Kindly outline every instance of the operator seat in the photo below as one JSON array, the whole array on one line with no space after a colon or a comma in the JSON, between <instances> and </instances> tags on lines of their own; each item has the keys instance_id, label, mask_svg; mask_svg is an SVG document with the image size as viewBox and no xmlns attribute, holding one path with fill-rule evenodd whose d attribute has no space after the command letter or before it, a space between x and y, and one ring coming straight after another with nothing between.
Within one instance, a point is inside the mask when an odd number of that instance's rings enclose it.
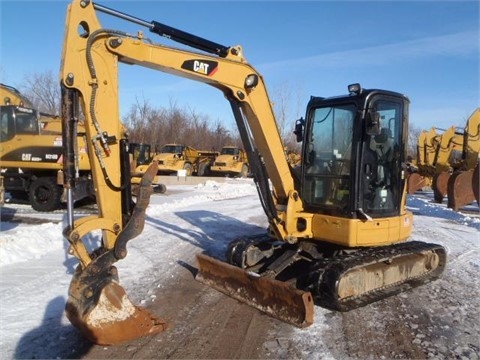
<instances>
[{"instance_id":1,"label":"operator seat","mask_svg":"<svg viewBox=\"0 0 480 360\"><path fill-rule=\"evenodd\" d=\"M370 144L370 148L376 156L375 197L374 196L373 206L375 209L388 208L393 208L394 205L392 196L393 196L391 187L392 183L392 164L394 156L394 141L391 130L385 127L381 129L380 134L371 137Z\"/></svg>"},{"instance_id":2,"label":"operator seat","mask_svg":"<svg viewBox=\"0 0 480 360\"><path fill-rule=\"evenodd\" d=\"M381 129L381 133L371 138L370 144L370 148L376 152L379 164L385 164L393 159L393 152L394 142L391 130L385 127Z\"/></svg>"}]
</instances>

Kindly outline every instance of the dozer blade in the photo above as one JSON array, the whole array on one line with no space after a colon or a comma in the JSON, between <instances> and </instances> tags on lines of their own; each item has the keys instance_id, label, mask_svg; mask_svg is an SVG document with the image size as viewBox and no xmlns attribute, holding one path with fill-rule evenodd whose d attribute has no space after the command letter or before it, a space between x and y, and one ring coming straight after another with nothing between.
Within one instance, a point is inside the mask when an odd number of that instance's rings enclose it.
<instances>
[{"instance_id":1,"label":"dozer blade","mask_svg":"<svg viewBox=\"0 0 480 360\"><path fill-rule=\"evenodd\" d=\"M85 287L75 276L70 285L70 295L66 305L66 315L70 322L80 330L84 336L94 343L101 345L113 345L144 336L161 332L170 327L165 321L155 318L146 310L132 304L123 288L114 280L108 280L94 296L90 287Z\"/></svg>"},{"instance_id":2,"label":"dozer blade","mask_svg":"<svg viewBox=\"0 0 480 360\"><path fill-rule=\"evenodd\" d=\"M301 328L307 327L313 323L314 313L314 304L310 292L300 290L285 283L268 277L262 277L257 274L246 271L240 268L218 260L203 254L197 254L197 259L199 266L199 271L196 277L197 280L216 289L225 294L247 304L280 320Z\"/></svg>"}]
</instances>

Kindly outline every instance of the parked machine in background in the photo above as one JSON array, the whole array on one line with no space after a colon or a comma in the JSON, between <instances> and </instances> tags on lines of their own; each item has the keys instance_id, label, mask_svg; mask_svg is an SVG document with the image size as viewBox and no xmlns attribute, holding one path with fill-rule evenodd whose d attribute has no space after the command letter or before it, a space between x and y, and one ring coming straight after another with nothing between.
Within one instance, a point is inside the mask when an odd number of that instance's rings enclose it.
<instances>
[{"instance_id":1,"label":"parked machine in background","mask_svg":"<svg viewBox=\"0 0 480 360\"><path fill-rule=\"evenodd\" d=\"M131 180L132 194L136 196L138 195L139 187L144 173L153 160L156 153L151 149L151 144L139 143L129 143L128 147L128 151L131 156L130 164L131 174ZM157 175L152 183L153 191L156 193L166 193L166 186L161 183Z\"/></svg>"},{"instance_id":2,"label":"parked machine in background","mask_svg":"<svg viewBox=\"0 0 480 360\"><path fill-rule=\"evenodd\" d=\"M153 159L158 165L157 175L165 175L176 174L180 170L185 170L187 176L195 175L200 176L204 176L209 170L215 159L218 155L218 151L198 150L186 145L178 144L165 144L154 157Z\"/></svg>"},{"instance_id":3,"label":"parked machine in background","mask_svg":"<svg viewBox=\"0 0 480 360\"><path fill-rule=\"evenodd\" d=\"M247 177L249 172L248 160L246 152L242 149L236 146L224 146L221 150L219 155L216 158L214 162L210 167L210 171L212 175L218 175L238 177Z\"/></svg>"},{"instance_id":4,"label":"parked machine in background","mask_svg":"<svg viewBox=\"0 0 480 360\"><path fill-rule=\"evenodd\" d=\"M434 200L439 203L443 201L444 196L447 194L448 180L452 172L452 169L456 166L459 159L456 155L463 147L463 143L464 133L459 131L456 126L452 126L441 134L437 142L436 150L434 160L432 164L432 170L433 174L431 186L434 194Z\"/></svg>"},{"instance_id":5,"label":"parked machine in background","mask_svg":"<svg viewBox=\"0 0 480 360\"><path fill-rule=\"evenodd\" d=\"M456 210L476 200L480 206L479 193L480 186L479 177L480 127L480 108L477 108L468 119L464 130L462 151L456 151L456 161L452 164L453 172L449 178L447 187L448 201L448 207Z\"/></svg>"},{"instance_id":6,"label":"parked machine in background","mask_svg":"<svg viewBox=\"0 0 480 360\"><path fill-rule=\"evenodd\" d=\"M409 166L407 173L407 190L408 194L413 194L417 191L427 187L431 186L433 175L433 163L435 156L439 136L437 133L435 128L431 128L429 131L424 130L420 134L417 141L417 160Z\"/></svg>"},{"instance_id":7,"label":"parked machine in background","mask_svg":"<svg viewBox=\"0 0 480 360\"><path fill-rule=\"evenodd\" d=\"M0 180L3 184L1 198L5 197L4 192L8 192L13 198L26 199L31 204L32 208L38 211L52 211L57 209L68 200L63 196L63 166L62 161L63 147L62 132L59 118L54 116L41 113L34 109L30 101L17 90L9 85L0 84L0 93L4 103L0 105L0 161L1 173ZM79 125L75 139L77 149L74 161L76 189L73 200L78 200L94 195L91 179L90 166L87 155L87 147L83 134L84 130Z\"/></svg>"}]
</instances>

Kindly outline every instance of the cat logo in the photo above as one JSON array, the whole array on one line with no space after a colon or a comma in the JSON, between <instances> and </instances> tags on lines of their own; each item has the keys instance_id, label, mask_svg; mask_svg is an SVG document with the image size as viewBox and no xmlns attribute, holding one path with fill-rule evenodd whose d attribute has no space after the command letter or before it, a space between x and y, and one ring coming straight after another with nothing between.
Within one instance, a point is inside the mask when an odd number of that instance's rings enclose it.
<instances>
[{"instance_id":1,"label":"cat logo","mask_svg":"<svg viewBox=\"0 0 480 360\"><path fill-rule=\"evenodd\" d=\"M212 76L216 71L218 68L218 63L214 61L202 60L187 60L181 65L182 69L188 70L197 73L208 76Z\"/></svg>"}]
</instances>

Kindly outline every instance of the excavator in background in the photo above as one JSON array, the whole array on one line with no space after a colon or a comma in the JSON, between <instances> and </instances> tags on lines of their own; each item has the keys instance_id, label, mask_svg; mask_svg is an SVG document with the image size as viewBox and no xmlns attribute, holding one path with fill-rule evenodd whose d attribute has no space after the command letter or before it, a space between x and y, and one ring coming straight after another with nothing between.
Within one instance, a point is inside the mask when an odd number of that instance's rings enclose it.
<instances>
[{"instance_id":1,"label":"excavator in background","mask_svg":"<svg viewBox=\"0 0 480 360\"><path fill-rule=\"evenodd\" d=\"M73 206L67 206L67 225L63 233L70 245L69 252L80 260L70 285L66 309L67 318L90 340L99 344L113 344L163 331L169 324L132 303L120 284L115 263L127 256L127 243L142 232L151 190L151 183L157 172L157 163L153 161L143 176L136 202L132 201L128 155L128 140L122 135L118 99L118 63L142 66L207 84L221 91L230 104L269 225L265 234L247 234L231 243L224 259L216 259L205 253L197 253L198 269L196 279L285 322L301 327L312 325L315 304L345 312L439 278L446 264L446 251L440 245L408 240L412 229L413 216L406 208L405 175L402 167L405 163L409 100L405 95L391 91L363 88L358 84L349 85L347 95L328 98L312 96L307 105L305 118L295 121L295 134L302 147L302 165L294 172L287 162L281 137L263 78L247 61L240 46L228 47L154 21L149 22L87 0L73 0L68 7L60 75L62 89L65 185L69 195L75 188L73 163L76 148L73 141L80 105L84 111L88 151L96 192L98 215L75 218ZM133 36L123 31L102 28L96 12L102 12L147 28L151 32L190 47L182 50L154 43L141 32ZM99 229L103 235L97 249L87 247L88 234Z\"/></svg>"},{"instance_id":2,"label":"excavator in background","mask_svg":"<svg viewBox=\"0 0 480 360\"><path fill-rule=\"evenodd\" d=\"M479 193L480 185L479 179L480 133L480 108L477 108L468 119L464 130L463 141L463 147L461 152L456 151L458 161L452 162L453 174L449 177L447 187L447 206L456 211L460 208L476 200L478 205L480 205Z\"/></svg>"},{"instance_id":3,"label":"excavator in background","mask_svg":"<svg viewBox=\"0 0 480 360\"><path fill-rule=\"evenodd\" d=\"M463 148L463 143L464 133L457 130L457 126L452 126L441 134L437 142L436 150L434 160L432 164L433 177L431 186L434 194L434 198L435 202L442 203L444 197L447 193L448 181L453 169L456 165L458 160L455 154Z\"/></svg>"},{"instance_id":4,"label":"excavator in background","mask_svg":"<svg viewBox=\"0 0 480 360\"><path fill-rule=\"evenodd\" d=\"M413 194L417 191L432 185L433 169L432 165L434 160L439 136L437 133L435 128L431 128L429 131L423 130L420 134L417 141L417 158L415 164L409 164L407 171L407 194Z\"/></svg>"},{"instance_id":5,"label":"excavator in background","mask_svg":"<svg viewBox=\"0 0 480 360\"><path fill-rule=\"evenodd\" d=\"M66 200L63 191L63 179L62 160L63 148L61 122L58 116L42 113L33 108L31 101L14 88L4 84L0 84L0 95L4 102L0 107L0 159L1 163L0 186L2 205L5 197L4 193L8 192L13 198L20 199L27 198L33 210L45 212L57 210ZM78 126L78 134L75 138L75 142L78 147L74 166L75 170L74 179L76 183L75 200L94 196L90 175L90 166L86 152L87 147L84 142L82 126Z\"/></svg>"},{"instance_id":6,"label":"excavator in background","mask_svg":"<svg viewBox=\"0 0 480 360\"><path fill-rule=\"evenodd\" d=\"M34 108L33 103L24 95L17 89L15 87L0 83L0 98L2 102L2 105L15 105L30 108Z\"/></svg>"},{"instance_id":7,"label":"excavator in background","mask_svg":"<svg viewBox=\"0 0 480 360\"><path fill-rule=\"evenodd\" d=\"M134 169L138 166L143 165L149 165L153 160L155 154L152 150L150 144L142 143L134 143L130 142L129 145L128 151L132 156L130 164L131 168Z\"/></svg>"},{"instance_id":8,"label":"excavator in background","mask_svg":"<svg viewBox=\"0 0 480 360\"><path fill-rule=\"evenodd\" d=\"M131 183L132 193L134 196L138 195L138 191L140 186L141 180L143 176L145 171L152 162L155 155L155 151L152 151L150 144L140 143L128 143L128 151L131 157L130 161L131 177ZM159 181L158 177L155 177L152 183L154 193L166 193L166 186Z\"/></svg>"}]
</instances>

